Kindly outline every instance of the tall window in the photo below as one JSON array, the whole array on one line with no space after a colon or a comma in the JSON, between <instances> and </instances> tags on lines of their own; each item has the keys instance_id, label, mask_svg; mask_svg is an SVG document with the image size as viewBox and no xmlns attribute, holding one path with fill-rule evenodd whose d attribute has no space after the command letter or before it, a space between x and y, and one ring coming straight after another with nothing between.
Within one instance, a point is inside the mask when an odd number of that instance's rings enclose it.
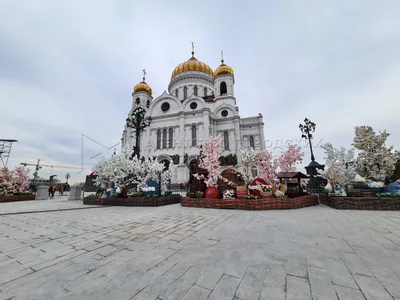
<instances>
[{"instance_id":1,"label":"tall window","mask_svg":"<svg viewBox=\"0 0 400 300\"><path fill-rule=\"evenodd\" d=\"M224 140L223 138L224 144L224 150L229 150L229 135L228 131L224 131Z\"/></svg>"},{"instance_id":2,"label":"tall window","mask_svg":"<svg viewBox=\"0 0 400 300\"><path fill-rule=\"evenodd\" d=\"M184 90L184 99L188 98L187 97L187 88L185 85Z\"/></svg>"},{"instance_id":3,"label":"tall window","mask_svg":"<svg viewBox=\"0 0 400 300\"><path fill-rule=\"evenodd\" d=\"M194 95L197 96L198 96L198 88L195 84L194 89Z\"/></svg>"},{"instance_id":4,"label":"tall window","mask_svg":"<svg viewBox=\"0 0 400 300\"><path fill-rule=\"evenodd\" d=\"M192 125L192 147L196 147L197 145L197 130L196 125Z\"/></svg>"},{"instance_id":5,"label":"tall window","mask_svg":"<svg viewBox=\"0 0 400 300\"><path fill-rule=\"evenodd\" d=\"M159 130L161 129L157 130L157 143L156 148L159 149L161 148L161 130Z\"/></svg>"},{"instance_id":6,"label":"tall window","mask_svg":"<svg viewBox=\"0 0 400 300\"><path fill-rule=\"evenodd\" d=\"M149 108L150 106L150 100L147 100L146 103L146 107Z\"/></svg>"},{"instance_id":7,"label":"tall window","mask_svg":"<svg viewBox=\"0 0 400 300\"><path fill-rule=\"evenodd\" d=\"M177 99L178 98L179 92L177 88L175 91L175 95Z\"/></svg>"},{"instance_id":8,"label":"tall window","mask_svg":"<svg viewBox=\"0 0 400 300\"><path fill-rule=\"evenodd\" d=\"M139 105L140 103L140 98L136 98L136 105Z\"/></svg>"},{"instance_id":9,"label":"tall window","mask_svg":"<svg viewBox=\"0 0 400 300\"><path fill-rule=\"evenodd\" d=\"M222 95L227 94L227 86L225 82L223 82L225 81L221 82L220 87L220 94Z\"/></svg>"},{"instance_id":10,"label":"tall window","mask_svg":"<svg viewBox=\"0 0 400 300\"><path fill-rule=\"evenodd\" d=\"M255 149L254 137L252 136L251 135L249 139L250 143L250 147L254 149Z\"/></svg>"},{"instance_id":11,"label":"tall window","mask_svg":"<svg viewBox=\"0 0 400 300\"><path fill-rule=\"evenodd\" d=\"M207 87L204 87L204 96L207 96Z\"/></svg>"},{"instance_id":12,"label":"tall window","mask_svg":"<svg viewBox=\"0 0 400 300\"><path fill-rule=\"evenodd\" d=\"M169 148L173 148L173 130L171 127L169 130L168 145Z\"/></svg>"},{"instance_id":13,"label":"tall window","mask_svg":"<svg viewBox=\"0 0 400 300\"><path fill-rule=\"evenodd\" d=\"M162 145L163 148L167 148L167 129L163 129Z\"/></svg>"}]
</instances>

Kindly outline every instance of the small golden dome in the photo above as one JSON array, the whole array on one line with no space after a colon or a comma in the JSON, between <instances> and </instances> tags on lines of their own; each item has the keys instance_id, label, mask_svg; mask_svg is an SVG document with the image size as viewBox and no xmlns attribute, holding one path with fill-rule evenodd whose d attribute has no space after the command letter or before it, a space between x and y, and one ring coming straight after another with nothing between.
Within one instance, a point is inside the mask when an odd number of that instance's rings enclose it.
<instances>
[{"instance_id":1,"label":"small golden dome","mask_svg":"<svg viewBox=\"0 0 400 300\"><path fill-rule=\"evenodd\" d=\"M145 82L145 75L147 74L145 70L143 70L143 78L142 82L139 83L134 86L133 92L137 92L141 91L146 92L151 96L152 94L152 90L149 85Z\"/></svg>"},{"instance_id":2,"label":"small golden dome","mask_svg":"<svg viewBox=\"0 0 400 300\"><path fill-rule=\"evenodd\" d=\"M134 92L138 92L141 91L146 92L150 95L152 95L152 90L148 84L145 82L143 81L134 86Z\"/></svg>"},{"instance_id":3,"label":"small golden dome","mask_svg":"<svg viewBox=\"0 0 400 300\"><path fill-rule=\"evenodd\" d=\"M192 57L188 60L180 64L176 67L172 73L171 78L171 80L176 76L184 72L193 71L202 72L207 74L211 76L213 76L213 70L206 64L198 60L194 57L194 51L192 51Z\"/></svg>"},{"instance_id":4,"label":"small golden dome","mask_svg":"<svg viewBox=\"0 0 400 300\"><path fill-rule=\"evenodd\" d=\"M221 64L214 72L214 77L225 74L229 74L234 75L234 73L233 69L225 64L223 59L221 60Z\"/></svg>"}]
</instances>

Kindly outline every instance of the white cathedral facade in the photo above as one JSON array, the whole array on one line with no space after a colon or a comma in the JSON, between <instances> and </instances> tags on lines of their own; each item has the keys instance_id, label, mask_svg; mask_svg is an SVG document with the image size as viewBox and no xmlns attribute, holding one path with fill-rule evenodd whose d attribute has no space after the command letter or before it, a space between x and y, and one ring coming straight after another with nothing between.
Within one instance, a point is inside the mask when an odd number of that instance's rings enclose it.
<instances>
[{"instance_id":1,"label":"white cathedral facade","mask_svg":"<svg viewBox=\"0 0 400 300\"><path fill-rule=\"evenodd\" d=\"M239 158L240 150L252 147L261 150L265 149L264 134L264 124L262 115L244 118L240 117L234 90L235 79L233 69L222 62L215 71L206 64L196 59L192 50L192 58L180 64L173 70L168 88L161 95L154 99L149 85L145 82L145 78L134 87L132 95L132 107L129 116L136 107L140 106L146 110L146 116L151 118L150 126L144 129L140 137L140 152L143 157L156 157L161 162L166 162L173 174L172 183L186 183L189 178L189 165L199 155L201 142L211 137L219 135L222 139L222 156L235 155ZM135 131L125 125L121 141L122 147L128 147L132 149L135 145Z\"/></svg>"}]
</instances>

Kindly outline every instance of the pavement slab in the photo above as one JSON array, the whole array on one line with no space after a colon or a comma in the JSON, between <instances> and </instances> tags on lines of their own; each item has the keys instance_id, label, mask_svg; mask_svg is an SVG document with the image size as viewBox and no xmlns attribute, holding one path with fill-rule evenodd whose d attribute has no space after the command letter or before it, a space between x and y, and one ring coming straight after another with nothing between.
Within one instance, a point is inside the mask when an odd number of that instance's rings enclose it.
<instances>
[{"instance_id":1,"label":"pavement slab","mask_svg":"<svg viewBox=\"0 0 400 300\"><path fill-rule=\"evenodd\" d=\"M207 209L181 207L177 204L160 207L111 207L85 206L80 202L57 198L52 200L0 203L0 299L134 299L167 300L224 299L231 300L304 299L323 300L400 299L400 264L396 263L400 258L400 215L396 212L334 210L323 205L296 210L250 211Z\"/></svg>"}]
</instances>

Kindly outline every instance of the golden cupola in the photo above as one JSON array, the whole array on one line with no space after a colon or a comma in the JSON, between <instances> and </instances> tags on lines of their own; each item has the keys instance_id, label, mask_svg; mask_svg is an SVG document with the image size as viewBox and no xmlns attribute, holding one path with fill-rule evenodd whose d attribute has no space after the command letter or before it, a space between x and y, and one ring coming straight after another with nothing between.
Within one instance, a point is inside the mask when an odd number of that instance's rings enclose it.
<instances>
[{"instance_id":1,"label":"golden cupola","mask_svg":"<svg viewBox=\"0 0 400 300\"><path fill-rule=\"evenodd\" d=\"M144 69L143 71L143 78L142 82L139 83L134 86L133 92L138 92L142 91L143 92L147 92L151 97L152 93L152 90L149 85L145 82L145 77L146 73Z\"/></svg>"},{"instance_id":2,"label":"golden cupola","mask_svg":"<svg viewBox=\"0 0 400 300\"><path fill-rule=\"evenodd\" d=\"M233 69L225 64L224 65L224 60L222 57L221 61L221 65L214 71L214 77L216 77L220 75L229 74L234 75L234 73Z\"/></svg>"},{"instance_id":3,"label":"golden cupola","mask_svg":"<svg viewBox=\"0 0 400 300\"><path fill-rule=\"evenodd\" d=\"M206 64L196 59L194 55L194 48L192 43L192 53L191 51L192 56L190 59L178 65L173 71L171 76L171 80L178 75L185 72L193 71L202 72L208 74L208 75L213 76L213 71L211 67L210 67Z\"/></svg>"}]
</instances>

